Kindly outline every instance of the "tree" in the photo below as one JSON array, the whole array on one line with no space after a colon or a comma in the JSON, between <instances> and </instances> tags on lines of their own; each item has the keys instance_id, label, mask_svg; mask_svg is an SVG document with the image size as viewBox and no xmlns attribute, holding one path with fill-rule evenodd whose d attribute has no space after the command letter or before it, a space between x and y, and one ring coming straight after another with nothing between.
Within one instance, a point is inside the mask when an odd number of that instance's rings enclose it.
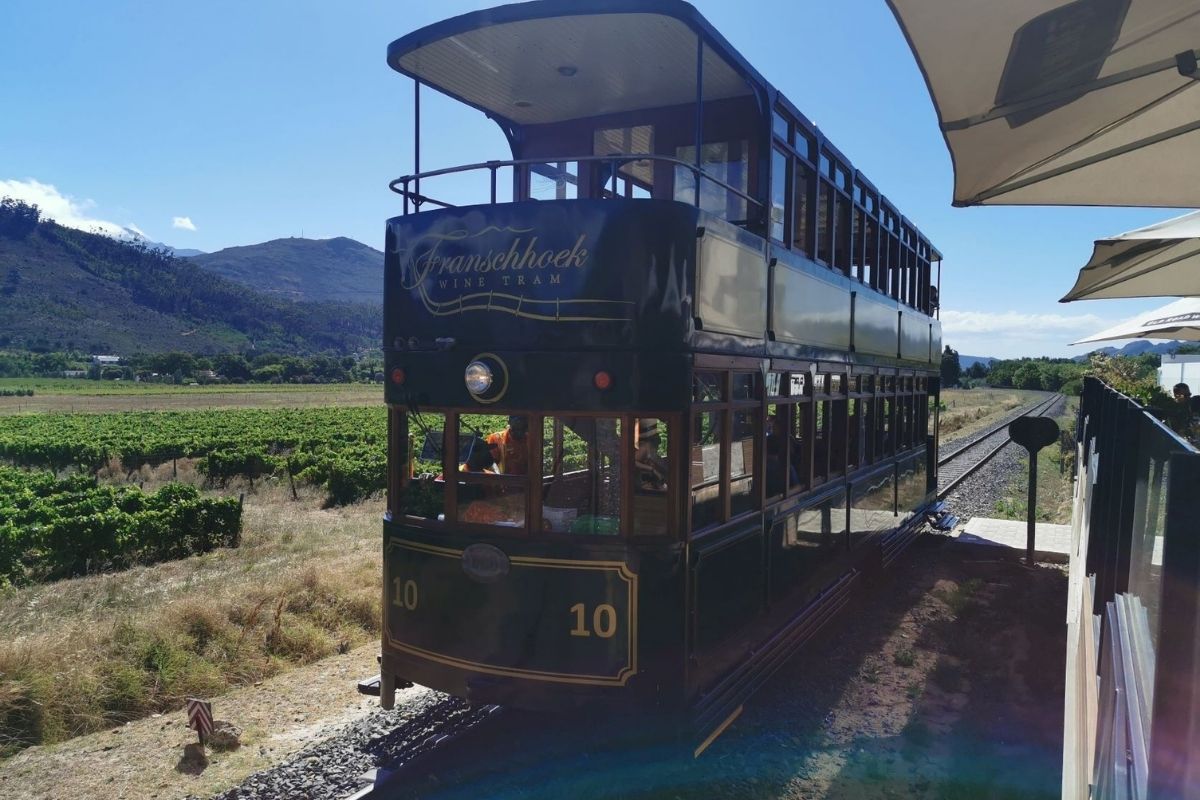
<instances>
[{"instance_id":1,"label":"tree","mask_svg":"<svg viewBox=\"0 0 1200 800\"><path fill-rule=\"evenodd\" d=\"M988 367L981 361L975 361L967 371L968 377L975 380L980 380L986 378L988 375Z\"/></svg>"},{"instance_id":2,"label":"tree","mask_svg":"<svg viewBox=\"0 0 1200 800\"><path fill-rule=\"evenodd\" d=\"M1041 371L1038 365L1031 361L1027 361L1016 370L1013 376L1012 382L1015 387L1021 389L1041 390L1043 387L1041 376Z\"/></svg>"},{"instance_id":3,"label":"tree","mask_svg":"<svg viewBox=\"0 0 1200 800\"><path fill-rule=\"evenodd\" d=\"M961 376L961 368L958 352L946 345L942 358L941 367L941 384L943 388L957 386Z\"/></svg>"}]
</instances>

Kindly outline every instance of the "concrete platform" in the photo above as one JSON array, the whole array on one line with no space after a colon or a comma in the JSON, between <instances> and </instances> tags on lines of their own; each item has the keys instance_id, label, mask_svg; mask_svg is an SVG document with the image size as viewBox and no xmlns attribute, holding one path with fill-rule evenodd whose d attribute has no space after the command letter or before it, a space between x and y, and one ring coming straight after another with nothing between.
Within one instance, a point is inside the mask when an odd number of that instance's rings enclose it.
<instances>
[{"instance_id":1,"label":"concrete platform","mask_svg":"<svg viewBox=\"0 0 1200 800\"><path fill-rule=\"evenodd\" d=\"M976 517L971 519L953 534L959 542L984 545L1015 549L1023 553L1026 547L1027 523L1022 521ZM1050 561L1064 562L1068 560L1071 541L1071 525L1038 522L1035 528L1035 558Z\"/></svg>"}]
</instances>

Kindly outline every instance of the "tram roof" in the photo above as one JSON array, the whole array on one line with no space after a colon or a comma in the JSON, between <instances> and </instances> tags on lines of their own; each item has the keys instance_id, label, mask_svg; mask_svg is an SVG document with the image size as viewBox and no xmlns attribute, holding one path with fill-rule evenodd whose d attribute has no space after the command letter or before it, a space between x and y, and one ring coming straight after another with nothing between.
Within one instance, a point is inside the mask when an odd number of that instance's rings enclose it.
<instances>
[{"instance_id":1,"label":"tram roof","mask_svg":"<svg viewBox=\"0 0 1200 800\"><path fill-rule=\"evenodd\" d=\"M769 85L693 6L681 0L534 0L469 13L427 26L390 43L387 62L394 69L493 116L523 126L695 102L696 91L697 35L704 41L703 80L705 101L750 95L757 90L768 90Z\"/></svg>"}]
</instances>

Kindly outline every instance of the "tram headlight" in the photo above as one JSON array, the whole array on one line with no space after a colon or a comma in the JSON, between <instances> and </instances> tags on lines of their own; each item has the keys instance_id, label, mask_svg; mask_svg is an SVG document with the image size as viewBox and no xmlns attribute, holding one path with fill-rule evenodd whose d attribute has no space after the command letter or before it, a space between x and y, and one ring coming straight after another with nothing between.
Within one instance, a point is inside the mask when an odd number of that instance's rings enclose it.
<instances>
[{"instance_id":1,"label":"tram headlight","mask_svg":"<svg viewBox=\"0 0 1200 800\"><path fill-rule=\"evenodd\" d=\"M480 353L470 360L465 370L464 379L467 390L476 402L487 404L498 402L507 392L509 380L508 368L500 357L492 353Z\"/></svg>"},{"instance_id":2,"label":"tram headlight","mask_svg":"<svg viewBox=\"0 0 1200 800\"><path fill-rule=\"evenodd\" d=\"M471 394L477 396L484 396L488 394L494 384L494 377L492 369L485 363L481 361L472 361L465 370L465 381L466 387Z\"/></svg>"}]
</instances>

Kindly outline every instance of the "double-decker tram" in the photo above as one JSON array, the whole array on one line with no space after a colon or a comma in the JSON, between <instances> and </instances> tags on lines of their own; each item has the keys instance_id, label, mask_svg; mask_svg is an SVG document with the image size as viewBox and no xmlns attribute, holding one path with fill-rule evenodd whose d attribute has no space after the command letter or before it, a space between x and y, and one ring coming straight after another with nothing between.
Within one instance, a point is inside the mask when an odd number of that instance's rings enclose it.
<instances>
[{"instance_id":1,"label":"double-decker tram","mask_svg":"<svg viewBox=\"0 0 1200 800\"><path fill-rule=\"evenodd\" d=\"M388 64L414 80L419 164L421 91L433 89L483 112L499 125L511 147L511 158L420 172L392 181L404 204L386 230L385 345L389 415L388 508L383 530L385 608L381 671L382 703L391 708L397 682L412 681L476 701L537 709L591 704L682 713L701 732L715 732L736 713L745 697L915 537L934 498L940 332L931 267L941 256L831 142L689 5L678 0L540 0L462 15L413 32L389 45ZM451 195L478 188L469 205Z\"/></svg>"}]
</instances>

